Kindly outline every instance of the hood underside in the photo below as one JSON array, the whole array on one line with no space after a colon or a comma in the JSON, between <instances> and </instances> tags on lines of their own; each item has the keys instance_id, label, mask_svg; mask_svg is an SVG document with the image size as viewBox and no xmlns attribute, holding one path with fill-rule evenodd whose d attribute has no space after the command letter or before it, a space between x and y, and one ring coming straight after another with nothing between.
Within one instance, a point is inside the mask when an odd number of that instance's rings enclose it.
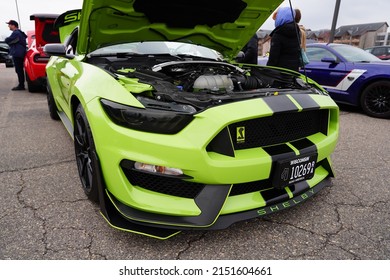
<instances>
[{"instance_id":1,"label":"hood underside","mask_svg":"<svg viewBox=\"0 0 390 280\"><path fill-rule=\"evenodd\" d=\"M172 0L84 0L82 8L80 26L80 39L78 45L78 54L85 54L104 46L126 42L159 41L179 41L202 45L216 50L229 57L235 56L249 40L270 15L280 4L283 0L200 0L194 1Z\"/></svg>"}]
</instances>

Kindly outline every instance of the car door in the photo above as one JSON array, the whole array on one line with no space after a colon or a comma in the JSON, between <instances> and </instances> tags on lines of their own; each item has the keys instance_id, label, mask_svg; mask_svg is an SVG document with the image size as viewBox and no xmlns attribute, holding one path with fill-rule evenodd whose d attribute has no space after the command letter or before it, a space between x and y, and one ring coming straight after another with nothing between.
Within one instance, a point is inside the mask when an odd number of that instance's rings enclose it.
<instances>
[{"instance_id":1,"label":"car door","mask_svg":"<svg viewBox=\"0 0 390 280\"><path fill-rule=\"evenodd\" d=\"M344 100L343 95L346 95L346 76L348 76L349 72L346 66L346 64L341 57L339 57L334 53L322 46L308 46L306 52L309 59L310 63L306 65L305 69L300 71L303 73L306 73L306 75L324 87L330 94L335 100Z\"/></svg>"}]
</instances>

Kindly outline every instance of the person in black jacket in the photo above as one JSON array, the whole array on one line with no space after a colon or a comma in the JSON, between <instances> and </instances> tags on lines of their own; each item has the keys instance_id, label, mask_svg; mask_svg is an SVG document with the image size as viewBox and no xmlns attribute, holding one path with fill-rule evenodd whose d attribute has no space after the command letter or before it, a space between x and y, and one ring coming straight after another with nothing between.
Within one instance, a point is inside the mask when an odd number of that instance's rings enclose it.
<instances>
[{"instance_id":1,"label":"person in black jacket","mask_svg":"<svg viewBox=\"0 0 390 280\"><path fill-rule=\"evenodd\" d=\"M249 41L244 47L242 50L243 55L241 56L243 57L238 57L236 60L237 62L242 63L257 64L258 62L258 37L256 33L255 33Z\"/></svg>"},{"instance_id":2,"label":"person in black jacket","mask_svg":"<svg viewBox=\"0 0 390 280\"><path fill-rule=\"evenodd\" d=\"M24 70L24 59L27 51L26 42L27 35L19 29L18 23L14 20L11 20L7 22L9 28L12 32L9 37L5 38L5 42L10 46L10 51L9 53L12 57L14 62L15 70L17 74L18 78L18 85L11 90L24 90L25 88L24 83L25 79Z\"/></svg>"},{"instance_id":3,"label":"person in black jacket","mask_svg":"<svg viewBox=\"0 0 390 280\"><path fill-rule=\"evenodd\" d=\"M295 16L294 11L289 7L280 7L274 15L275 25L275 29L270 33L271 39L271 45L267 65L290 69L298 72L300 65L300 41L299 43L300 33L299 28L294 20Z\"/></svg>"}]
</instances>

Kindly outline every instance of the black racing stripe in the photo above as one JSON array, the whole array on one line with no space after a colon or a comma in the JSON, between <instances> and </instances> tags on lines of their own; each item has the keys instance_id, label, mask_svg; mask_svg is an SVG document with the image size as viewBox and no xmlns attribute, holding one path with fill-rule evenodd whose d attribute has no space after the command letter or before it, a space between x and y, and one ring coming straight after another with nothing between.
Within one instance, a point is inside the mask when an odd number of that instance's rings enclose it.
<instances>
[{"instance_id":1,"label":"black racing stripe","mask_svg":"<svg viewBox=\"0 0 390 280\"><path fill-rule=\"evenodd\" d=\"M303 108L303 110L319 109L320 107L320 106L310 95L302 94L292 94L293 99Z\"/></svg>"},{"instance_id":2,"label":"black racing stripe","mask_svg":"<svg viewBox=\"0 0 390 280\"><path fill-rule=\"evenodd\" d=\"M302 193L306 191L310 188L309 183L308 185L307 181L302 181L290 186L289 185L290 190L293 194L294 197L301 194Z\"/></svg>"},{"instance_id":3,"label":"black racing stripe","mask_svg":"<svg viewBox=\"0 0 390 280\"><path fill-rule=\"evenodd\" d=\"M266 203L267 206L270 205L281 202L286 201L289 199L289 195L285 190L284 188L282 189L271 189L264 191L261 192L261 194Z\"/></svg>"},{"instance_id":4,"label":"black racing stripe","mask_svg":"<svg viewBox=\"0 0 390 280\"><path fill-rule=\"evenodd\" d=\"M321 165L324 169L328 171L328 177L334 177L334 173L331 165L328 159L326 158L324 158L320 163L319 161L318 165Z\"/></svg>"},{"instance_id":5,"label":"black racing stripe","mask_svg":"<svg viewBox=\"0 0 390 280\"><path fill-rule=\"evenodd\" d=\"M295 156L295 153L292 148L285 144L281 144L279 145L264 147L263 150L265 151L272 157L272 161L275 162L278 160L284 159L291 158Z\"/></svg>"},{"instance_id":6,"label":"black racing stripe","mask_svg":"<svg viewBox=\"0 0 390 280\"><path fill-rule=\"evenodd\" d=\"M291 111L298 111L298 110L297 106L286 96L280 95L278 96L266 97L263 99L265 102L271 109L274 113L286 112Z\"/></svg>"},{"instance_id":7,"label":"black racing stripe","mask_svg":"<svg viewBox=\"0 0 390 280\"><path fill-rule=\"evenodd\" d=\"M317 148L315 144L313 142L306 138L304 138L299 140L291 142L290 143L297 149L298 149L300 154L312 154L317 153Z\"/></svg>"}]
</instances>

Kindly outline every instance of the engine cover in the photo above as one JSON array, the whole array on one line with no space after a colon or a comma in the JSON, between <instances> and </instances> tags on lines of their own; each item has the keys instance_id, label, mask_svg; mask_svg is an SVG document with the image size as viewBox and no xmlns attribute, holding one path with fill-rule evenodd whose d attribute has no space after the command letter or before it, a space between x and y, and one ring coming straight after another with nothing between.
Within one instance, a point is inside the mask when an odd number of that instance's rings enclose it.
<instances>
[{"instance_id":1,"label":"engine cover","mask_svg":"<svg viewBox=\"0 0 390 280\"><path fill-rule=\"evenodd\" d=\"M193 87L194 91L208 90L213 91L232 91L234 88L233 82L229 77L228 75L200 75L195 81Z\"/></svg>"}]
</instances>

